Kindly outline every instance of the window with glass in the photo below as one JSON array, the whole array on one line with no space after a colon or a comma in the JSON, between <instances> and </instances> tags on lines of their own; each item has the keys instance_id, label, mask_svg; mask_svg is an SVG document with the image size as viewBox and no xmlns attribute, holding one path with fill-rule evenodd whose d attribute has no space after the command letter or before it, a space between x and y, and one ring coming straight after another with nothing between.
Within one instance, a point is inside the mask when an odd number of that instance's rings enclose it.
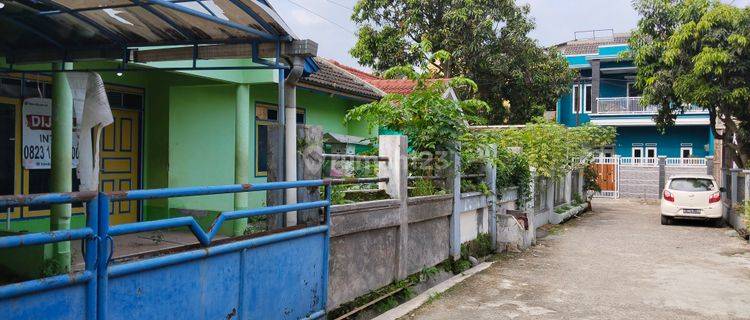
<instances>
[{"instance_id":1,"label":"window with glass","mask_svg":"<svg viewBox=\"0 0 750 320\"><path fill-rule=\"evenodd\" d=\"M692 147L681 147L680 152L681 159L682 158L691 158L692 156Z\"/></svg>"},{"instance_id":2,"label":"window with glass","mask_svg":"<svg viewBox=\"0 0 750 320\"><path fill-rule=\"evenodd\" d=\"M639 147L633 147L632 150L632 154L631 154L633 158L642 158L643 156L643 148Z\"/></svg>"},{"instance_id":3,"label":"window with glass","mask_svg":"<svg viewBox=\"0 0 750 320\"><path fill-rule=\"evenodd\" d=\"M257 104L255 108L255 124L256 130L255 153L256 157L255 162L255 175L259 177L267 176L268 170L268 161L269 143L268 138L269 132L269 128L278 122L278 107L270 104ZM297 108L296 121L297 124L305 124L305 110L301 108Z\"/></svg>"},{"instance_id":4,"label":"window with glass","mask_svg":"<svg viewBox=\"0 0 750 320\"><path fill-rule=\"evenodd\" d=\"M592 112L593 101L592 100L591 84L587 84L585 85L574 85L572 92L572 107L573 113L579 113L581 109L581 106L583 106L583 113L588 113Z\"/></svg>"},{"instance_id":5,"label":"window with glass","mask_svg":"<svg viewBox=\"0 0 750 320\"><path fill-rule=\"evenodd\" d=\"M676 178L671 181L669 188L670 189L678 191L698 192L705 191L710 191L714 190L714 186L713 182L709 179L697 178Z\"/></svg>"}]
</instances>

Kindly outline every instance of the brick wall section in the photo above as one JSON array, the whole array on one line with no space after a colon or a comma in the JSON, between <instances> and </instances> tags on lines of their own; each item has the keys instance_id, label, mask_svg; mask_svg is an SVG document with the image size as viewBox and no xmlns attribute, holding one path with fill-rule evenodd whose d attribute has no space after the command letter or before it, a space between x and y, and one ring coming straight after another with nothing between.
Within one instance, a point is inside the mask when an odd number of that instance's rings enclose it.
<instances>
[{"instance_id":1,"label":"brick wall section","mask_svg":"<svg viewBox=\"0 0 750 320\"><path fill-rule=\"evenodd\" d=\"M700 174L704 175L707 174L707 168L704 166L681 167L675 167L667 166L665 169L666 179L669 179L671 175L678 174Z\"/></svg>"},{"instance_id":2,"label":"brick wall section","mask_svg":"<svg viewBox=\"0 0 750 320\"><path fill-rule=\"evenodd\" d=\"M619 168L619 194L621 198L634 198L657 199L659 198L659 167L631 166L621 165Z\"/></svg>"},{"instance_id":3,"label":"brick wall section","mask_svg":"<svg viewBox=\"0 0 750 320\"><path fill-rule=\"evenodd\" d=\"M660 199L659 180L659 167L633 166L621 165L619 169L619 194L621 198ZM687 167L665 166L665 175L666 179L676 174L706 174L707 170L706 166L695 166Z\"/></svg>"}]
</instances>

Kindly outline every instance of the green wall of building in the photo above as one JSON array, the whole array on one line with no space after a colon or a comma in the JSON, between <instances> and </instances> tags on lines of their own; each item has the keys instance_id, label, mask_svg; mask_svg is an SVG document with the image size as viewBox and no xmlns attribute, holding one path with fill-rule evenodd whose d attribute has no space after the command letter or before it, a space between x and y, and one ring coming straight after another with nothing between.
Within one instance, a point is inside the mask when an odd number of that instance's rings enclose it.
<instances>
[{"instance_id":1,"label":"green wall of building","mask_svg":"<svg viewBox=\"0 0 750 320\"><path fill-rule=\"evenodd\" d=\"M145 93L144 109L142 113L141 186L147 189L171 187L228 184L234 183L234 127L236 83L253 83L250 88L251 124L250 137L250 183L266 182L266 177L256 176L255 121L255 107L257 103L276 105L278 89L276 82L276 71L270 70L175 72L139 72L126 70L122 76L117 76L113 73L101 73L103 80L108 84L142 88ZM350 98L299 87L297 91L297 106L305 111L306 124L323 126L324 132L330 132L368 137L374 135L361 123L344 123L344 115L350 108L366 103ZM215 212L233 209L232 195L209 196L154 200L144 201L142 219L151 220L186 214L195 215L204 227L210 223ZM48 231L49 221L46 217L13 221L11 230L35 232ZM119 65L112 62L75 63L75 68L113 68ZM265 192L250 193L249 207L259 207L265 205ZM73 216L71 228L81 228L85 222L84 215L78 214ZM32 69L47 68L47 65L28 65ZM240 61L226 61L239 65L245 63ZM204 62L214 64L220 62Z\"/></svg>"}]
</instances>

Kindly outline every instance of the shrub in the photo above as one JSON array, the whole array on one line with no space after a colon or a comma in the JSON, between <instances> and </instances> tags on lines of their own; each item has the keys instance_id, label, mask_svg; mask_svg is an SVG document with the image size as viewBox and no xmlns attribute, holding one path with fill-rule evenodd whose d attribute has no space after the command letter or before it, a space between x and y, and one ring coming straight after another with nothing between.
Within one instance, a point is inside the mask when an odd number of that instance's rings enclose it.
<instances>
[{"instance_id":1,"label":"shrub","mask_svg":"<svg viewBox=\"0 0 750 320\"><path fill-rule=\"evenodd\" d=\"M567 204L565 204L555 208L554 211L554 212L558 214L562 214L566 212L572 208Z\"/></svg>"},{"instance_id":2,"label":"shrub","mask_svg":"<svg viewBox=\"0 0 750 320\"><path fill-rule=\"evenodd\" d=\"M468 260L469 256L478 257L482 257L487 256L493 253L491 236L487 233L480 233L477 238L461 245L461 258Z\"/></svg>"},{"instance_id":3,"label":"shrub","mask_svg":"<svg viewBox=\"0 0 750 320\"><path fill-rule=\"evenodd\" d=\"M413 189L409 190L409 196L415 196L413 197L434 195L438 193L439 189L435 185L433 181L429 179L418 179L413 181Z\"/></svg>"},{"instance_id":4,"label":"shrub","mask_svg":"<svg viewBox=\"0 0 750 320\"><path fill-rule=\"evenodd\" d=\"M590 165L584 167L583 174L584 186L584 190L598 192L602 191L600 187L597 182L598 172L597 174L596 170Z\"/></svg>"},{"instance_id":5,"label":"shrub","mask_svg":"<svg viewBox=\"0 0 750 320\"><path fill-rule=\"evenodd\" d=\"M575 205L579 205L583 203L584 202L581 196L581 194L576 192L572 196L572 203Z\"/></svg>"}]
</instances>

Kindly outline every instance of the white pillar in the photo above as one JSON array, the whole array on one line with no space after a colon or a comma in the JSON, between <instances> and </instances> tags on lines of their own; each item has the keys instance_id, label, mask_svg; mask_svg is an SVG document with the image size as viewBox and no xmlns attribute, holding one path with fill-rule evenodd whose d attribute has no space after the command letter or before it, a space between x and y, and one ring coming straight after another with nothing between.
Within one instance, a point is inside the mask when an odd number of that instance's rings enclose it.
<instances>
[{"instance_id":1,"label":"white pillar","mask_svg":"<svg viewBox=\"0 0 750 320\"><path fill-rule=\"evenodd\" d=\"M387 157L389 161L383 161L379 162L378 177L388 177L388 182L380 182L380 188L385 190L391 198L399 200L399 221L395 270L396 270L396 280L405 279L408 275L407 257L408 253L408 221L407 202L408 198L407 189L408 170L407 145L407 141L406 136L400 135L381 135L378 142L379 156Z\"/></svg>"},{"instance_id":2,"label":"white pillar","mask_svg":"<svg viewBox=\"0 0 750 320\"><path fill-rule=\"evenodd\" d=\"M285 181L297 181L297 133L296 128L297 124L296 117L297 110L296 105L296 84L287 84L285 88L285 99L286 103L285 110L285 121L284 134L285 140L284 144L285 166ZM286 196L286 204L297 204L297 188L290 188L285 190ZM297 225L297 212L293 211L286 214L286 226L293 226Z\"/></svg>"}]
</instances>

